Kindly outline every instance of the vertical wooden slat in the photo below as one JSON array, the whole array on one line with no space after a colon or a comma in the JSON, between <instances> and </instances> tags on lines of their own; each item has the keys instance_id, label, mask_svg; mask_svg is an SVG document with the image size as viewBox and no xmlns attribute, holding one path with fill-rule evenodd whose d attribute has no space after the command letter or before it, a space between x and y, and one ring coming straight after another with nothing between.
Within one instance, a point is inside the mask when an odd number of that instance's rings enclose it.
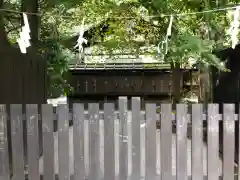
<instances>
[{"instance_id":1,"label":"vertical wooden slat","mask_svg":"<svg viewBox=\"0 0 240 180\"><path fill-rule=\"evenodd\" d=\"M193 104L192 107L192 157L191 155L192 161L192 169L191 167L192 173L192 179L195 180L203 180L203 115L202 117L203 109L203 105L201 104Z\"/></svg>"},{"instance_id":2,"label":"vertical wooden slat","mask_svg":"<svg viewBox=\"0 0 240 180\"><path fill-rule=\"evenodd\" d=\"M97 180L99 179L100 169L99 170L100 162L99 156L100 152L99 135L99 104L95 103L90 103L88 104L89 118L89 159L89 180Z\"/></svg>"},{"instance_id":3,"label":"vertical wooden slat","mask_svg":"<svg viewBox=\"0 0 240 180\"><path fill-rule=\"evenodd\" d=\"M46 101L47 97L47 89L48 85L47 87L48 82L47 67L47 61L42 61L41 59L40 64L41 62L43 67L42 70L43 76L42 77L43 91L43 98L44 96L43 101Z\"/></svg>"},{"instance_id":4,"label":"vertical wooden slat","mask_svg":"<svg viewBox=\"0 0 240 180\"><path fill-rule=\"evenodd\" d=\"M176 121L177 127L176 148L177 152L176 163L177 165L176 170L177 180L187 180L187 125L188 121L187 112L187 108L186 104L177 104Z\"/></svg>"},{"instance_id":5,"label":"vertical wooden slat","mask_svg":"<svg viewBox=\"0 0 240 180\"><path fill-rule=\"evenodd\" d=\"M24 175L24 165L23 138L23 127L22 109L22 105L18 104L11 104L10 115L11 125L12 145L12 151L13 171L13 180L24 180L25 176Z\"/></svg>"},{"instance_id":6,"label":"vertical wooden slat","mask_svg":"<svg viewBox=\"0 0 240 180\"><path fill-rule=\"evenodd\" d=\"M30 104L31 103L37 103L37 101L34 102L35 95L36 91L35 92L32 88L36 82L38 80L33 78L35 78L35 77L33 73L34 72L31 66L33 59L25 59L27 60L25 66L24 64L24 68L26 68L26 70L23 70L23 79L25 87L24 88L24 93L23 91L25 102Z\"/></svg>"},{"instance_id":7,"label":"vertical wooden slat","mask_svg":"<svg viewBox=\"0 0 240 180\"><path fill-rule=\"evenodd\" d=\"M31 180L38 180L40 179L39 172L39 147L38 128L38 109L37 105L33 104L35 105L28 105L26 106L27 124L27 143L28 161L28 179Z\"/></svg>"},{"instance_id":8,"label":"vertical wooden slat","mask_svg":"<svg viewBox=\"0 0 240 180\"><path fill-rule=\"evenodd\" d=\"M0 83L3 84L5 76L4 74L3 67L5 65L4 60L1 61L0 74ZM6 103L4 101L5 99L3 95L4 91L4 90L6 87L4 87L4 86L0 88L0 96L1 102L0 103ZM6 94L5 95L6 97Z\"/></svg>"},{"instance_id":9,"label":"vertical wooden slat","mask_svg":"<svg viewBox=\"0 0 240 180\"><path fill-rule=\"evenodd\" d=\"M166 180L171 180L172 178L172 105L170 104L162 104L161 107L161 129L160 134L161 138L160 142L161 154L161 179L163 180L168 179Z\"/></svg>"},{"instance_id":10,"label":"vertical wooden slat","mask_svg":"<svg viewBox=\"0 0 240 180\"><path fill-rule=\"evenodd\" d=\"M128 126L128 116L127 101L127 97L120 97L119 100L119 106L118 104L119 110L119 125L120 123L119 132L119 171L119 180L127 180L128 176L128 142L127 144L128 132L127 130Z\"/></svg>"},{"instance_id":11,"label":"vertical wooden slat","mask_svg":"<svg viewBox=\"0 0 240 180\"><path fill-rule=\"evenodd\" d=\"M43 136L42 123L42 119L41 115L42 111L42 106L40 102L38 105L38 111L39 115L38 118L39 116L38 125L38 133L39 141L38 139L39 145L39 153L41 157L43 154Z\"/></svg>"},{"instance_id":12,"label":"vertical wooden slat","mask_svg":"<svg viewBox=\"0 0 240 180\"><path fill-rule=\"evenodd\" d=\"M104 103L104 180L114 180L115 178L115 160L114 141L114 104L112 103Z\"/></svg>"},{"instance_id":13,"label":"vertical wooden slat","mask_svg":"<svg viewBox=\"0 0 240 180\"><path fill-rule=\"evenodd\" d=\"M54 168L54 145L53 126L53 110L52 106L48 104L44 104L43 106L42 104L42 121L43 139L43 154L44 168L44 172L43 179L46 180L53 180L55 179Z\"/></svg>"},{"instance_id":14,"label":"vertical wooden slat","mask_svg":"<svg viewBox=\"0 0 240 180\"><path fill-rule=\"evenodd\" d=\"M38 100L40 99L37 97L41 95L38 92L37 84L41 84L42 87L42 81L39 80L36 68L36 64L40 62L38 60L36 61L35 59L31 59L29 62L29 65L31 69L32 73L31 77L29 77L30 79L31 87L30 91L32 95L31 102L33 103L34 101L38 103L39 103L43 102Z\"/></svg>"},{"instance_id":15,"label":"vertical wooden slat","mask_svg":"<svg viewBox=\"0 0 240 180\"><path fill-rule=\"evenodd\" d=\"M132 97L131 109L132 111L132 152L134 152L134 154L132 156L132 178L130 179L140 179L141 171L141 160L140 135L140 119L141 121L140 114L140 98L138 97ZM127 166L126 167L127 169Z\"/></svg>"},{"instance_id":16,"label":"vertical wooden slat","mask_svg":"<svg viewBox=\"0 0 240 180\"><path fill-rule=\"evenodd\" d=\"M146 180L155 180L156 178L156 104L146 104L146 143L145 142L146 148L146 156L145 154L146 162Z\"/></svg>"},{"instance_id":17,"label":"vertical wooden slat","mask_svg":"<svg viewBox=\"0 0 240 180\"><path fill-rule=\"evenodd\" d=\"M240 107L238 104L238 113L239 111L238 116L238 122L235 124L239 126L237 128L236 126L236 131L238 131L236 134L237 138L236 136L236 143L238 143L237 153L236 151L238 159L238 174L237 179L240 180L240 164L239 166L240 162Z\"/></svg>"},{"instance_id":18,"label":"vertical wooden slat","mask_svg":"<svg viewBox=\"0 0 240 180\"><path fill-rule=\"evenodd\" d=\"M6 106L4 105L0 105L0 179L3 180L10 180L9 167L9 160L8 145L7 128L7 121Z\"/></svg>"},{"instance_id":19,"label":"vertical wooden slat","mask_svg":"<svg viewBox=\"0 0 240 180\"><path fill-rule=\"evenodd\" d=\"M63 104L62 104L57 107L58 129L58 153L59 171L59 180L68 180L70 179L69 168L69 122L68 109L67 105Z\"/></svg>"},{"instance_id":20,"label":"vertical wooden slat","mask_svg":"<svg viewBox=\"0 0 240 180\"><path fill-rule=\"evenodd\" d=\"M208 180L218 180L219 178L218 167L219 141L219 108L218 104L209 104L208 107L208 121L207 147L207 164Z\"/></svg>"},{"instance_id":21,"label":"vertical wooden slat","mask_svg":"<svg viewBox=\"0 0 240 180\"><path fill-rule=\"evenodd\" d=\"M75 180L84 180L85 178L85 169L84 150L84 105L82 104L73 104L73 132L74 158L74 168Z\"/></svg>"},{"instance_id":22,"label":"vertical wooden slat","mask_svg":"<svg viewBox=\"0 0 240 180\"><path fill-rule=\"evenodd\" d=\"M234 180L234 158L235 142L235 138L234 140L235 134L234 136L235 130L235 113L234 104L224 104L223 125L223 168L223 180Z\"/></svg>"},{"instance_id":23,"label":"vertical wooden slat","mask_svg":"<svg viewBox=\"0 0 240 180\"><path fill-rule=\"evenodd\" d=\"M35 90L36 94L36 97L34 97L38 100L36 101L40 101L40 100L42 93L42 85L43 81L42 80L43 76L41 76L41 62L40 64L38 60L38 63L36 60L35 63L36 67L35 65L36 70L35 68L36 72L35 70L36 73L35 78L39 80L39 82L35 84L36 86L36 92Z\"/></svg>"}]
</instances>

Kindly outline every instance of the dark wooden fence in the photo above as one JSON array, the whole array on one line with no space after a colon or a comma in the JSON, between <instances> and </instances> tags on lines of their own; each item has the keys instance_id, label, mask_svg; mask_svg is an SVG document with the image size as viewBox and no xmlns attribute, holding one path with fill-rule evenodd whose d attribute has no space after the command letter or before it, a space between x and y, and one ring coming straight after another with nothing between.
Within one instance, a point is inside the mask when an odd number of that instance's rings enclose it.
<instances>
[{"instance_id":1,"label":"dark wooden fence","mask_svg":"<svg viewBox=\"0 0 240 180\"><path fill-rule=\"evenodd\" d=\"M0 91L0 103L5 104L11 104L15 103L24 104L31 103L42 104L46 103L46 95L47 89L46 84L47 86L46 75L47 71L46 70L46 61L43 59L36 56L36 58L27 55L23 55L20 57L16 57L16 59L10 58L2 58L0 62L0 82L1 86Z\"/></svg>"},{"instance_id":2,"label":"dark wooden fence","mask_svg":"<svg viewBox=\"0 0 240 180\"><path fill-rule=\"evenodd\" d=\"M127 101L126 97L119 97L119 109L115 109L113 103L105 103L103 112L99 110L99 103L89 103L88 110L84 110L83 104L73 104L73 111L69 113L68 105L59 105L55 114L51 105L43 104L39 113L37 105L26 105L26 116L22 114L22 105L12 104L10 108L10 114L7 114L5 104L0 107L0 180L23 180L27 178L31 180L39 180L41 176L45 180L54 180L55 176L62 180L74 179L81 180L87 179L92 180L113 180L117 178L124 180L128 179L137 180L144 178L148 180L156 179L169 180L175 178L183 180L191 179L196 180L204 179L217 180L221 177L225 180L232 180L240 176L238 167L234 161L234 153L239 150L235 146L235 128L235 124L239 116L234 113L234 105L225 103L223 116L218 113L218 104L209 104L207 114L204 114L202 104L194 104L189 112L186 104L177 104L176 114L172 114L172 104L161 104L160 112L156 112L156 104L146 104L144 112L140 110L140 98L134 96L131 101L131 107L127 108ZM43 137L43 156L39 156L39 144L38 121L42 121ZM7 120L11 119L11 142L8 142L7 129ZM219 138L223 145L223 161L219 156ZM223 137L219 136L219 121L223 122ZM54 132L53 121L57 121L58 132ZM156 123L159 119L161 125L160 130L156 130ZM26 143L22 139L24 131L27 131ZM207 136L207 144L202 140L206 130ZM27 129L23 129L23 122L26 118ZM207 121L208 127L203 129L203 122ZM12 151L12 158L9 162L9 151ZM69 126L69 120L73 120L73 127ZM8 149L7 143L11 143L12 148ZM172 132L176 126L176 133ZM27 150L27 157L23 156Z\"/></svg>"}]
</instances>

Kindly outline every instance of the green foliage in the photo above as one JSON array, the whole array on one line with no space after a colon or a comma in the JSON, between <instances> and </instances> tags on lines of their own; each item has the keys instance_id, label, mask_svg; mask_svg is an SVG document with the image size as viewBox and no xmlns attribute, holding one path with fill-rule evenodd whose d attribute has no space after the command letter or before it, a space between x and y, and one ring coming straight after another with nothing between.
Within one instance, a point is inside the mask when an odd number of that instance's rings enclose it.
<instances>
[{"instance_id":1,"label":"green foliage","mask_svg":"<svg viewBox=\"0 0 240 180\"><path fill-rule=\"evenodd\" d=\"M196 36L184 35L186 36L181 36L175 37L176 41L172 42L170 50L167 56L167 60L173 61L174 63L178 63L180 62L182 64L187 63L190 58L194 59L199 63L201 63L210 66L215 66L222 70L226 69L220 65L220 60L213 54L212 54L214 47L214 41L212 40L203 40Z\"/></svg>"},{"instance_id":2,"label":"green foliage","mask_svg":"<svg viewBox=\"0 0 240 180\"><path fill-rule=\"evenodd\" d=\"M49 79L50 84L49 82L48 96L51 97L57 97L64 94L69 92L71 89L70 85L66 81L68 73L68 61L72 58L72 53L68 53L70 51L62 47L59 43L59 39L58 35L59 33L56 25L56 21L51 22L44 21L42 24L43 28L44 27L40 34L39 47L38 49L40 54L43 54L44 58L47 62L48 67L48 71L47 71Z\"/></svg>"}]
</instances>

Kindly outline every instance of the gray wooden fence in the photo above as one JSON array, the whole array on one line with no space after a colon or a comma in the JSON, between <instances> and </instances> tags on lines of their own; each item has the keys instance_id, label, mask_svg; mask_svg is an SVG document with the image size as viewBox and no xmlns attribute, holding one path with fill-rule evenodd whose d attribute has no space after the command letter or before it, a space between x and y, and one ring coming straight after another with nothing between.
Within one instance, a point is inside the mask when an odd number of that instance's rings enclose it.
<instances>
[{"instance_id":1,"label":"gray wooden fence","mask_svg":"<svg viewBox=\"0 0 240 180\"><path fill-rule=\"evenodd\" d=\"M98 103L93 103L89 104L87 112L82 104L73 104L72 113L69 113L68 105L59 105L55 114L52 106L45 104L41 106L41 112L38 113L38 105L26 105L26 116L23 115L22 105L12 104L10 107L10 113L8 116L5 105L1 105L0 112L0 180L22 180L26 179L33 180L55 180L53 179L66 180L70 179L79 180L97 180L101 179L108 180L115 180L113 179L126 180L128 179L137 180L143 179L150 180L156 179L167 180L175 179L180 180L188 180L186 179L199 180L205 179L212 180L216 180L220 178L224 180L231 180L239 178L239 169L234 161L235 141L235 120L238 120L238 116L234 114L234 105L225 103L223 116L218 114L218 104L209 104L207 114L203 115L203 107L200 103L192 105L192 110L189 112L186 104L178 104L176 108L176 113L172 114L172 104L161 104L160 113L156 111L156 104L146 104L145 111L140 111L140 98L134 97L132 100L131 107L127 107L127 99L121 96L119 99L118 109L115 110L114 104L110 103L104 103L104 112L100 112ZM223 120L223 161L219 160L219 121ZM43 156L39 156L39 144L38 121L42 121L42 126ZM203 122L206 120L208 124L207 129L207 146L203 141ZM8 141L7 130L7 121L11 119L11 142ZM23 137L25 130L23 127L23 120L26 120L27 126L27 143L24 142ZM173 119L176 123L176 138L173 142L172 123ZM58 127L58 131L54 133L53 122L57 119ZM12 158L10 162L9 154L8 143L11 143ZM161 126L160 130L156 130L156 122L159 118ZM204 149L205 145L207 156L205 161L204 157ZM69 120L73 120L73 127L69 126ZM27 150L27 159L23 156ZM222 170L219 170L219 163L221 164ZM188 136L189 126L191 136ZM204 164L207 164L205 173ZM187 141L191 142L190 147Z\"/></svg>"}]
</instances>

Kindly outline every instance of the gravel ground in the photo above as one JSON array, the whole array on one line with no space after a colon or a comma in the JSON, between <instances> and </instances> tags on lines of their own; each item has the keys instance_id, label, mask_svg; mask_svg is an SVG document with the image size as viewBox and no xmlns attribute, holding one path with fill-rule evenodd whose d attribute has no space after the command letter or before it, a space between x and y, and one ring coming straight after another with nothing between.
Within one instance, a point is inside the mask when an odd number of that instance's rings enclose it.
<instances>
[{"instance_id":1,"label":"gravel ground","mask_svg":"<svg viewBox=\"0 0 240 180\"><path fill-rule=\"evenodd\" d=\"M142 160L141 169L142 177L144 177L145 173L145 151L145 133L144 122L142 119L141 124L141 151L142 149L141 156ZM101 172L101 176L103 176L104 158L103 153L104 155L104 143L103 126L103 122L101 119L99 128L100 134L100 154ZM119 160L118 156L119 152L118 149L119 143L118 130L117 132L118 126L117 122L116 124L115 122L115 159L116 163L115 170L116 176L118 176L119 168ZM74 168L73 163L74 159L73 154L73 129L71 126L69 129L69 139L70 161L69 165L70 169L70 173L73 174ZM132 167L132 156L131 156L133 152L132 153L131 130L131 117L129 117L129 124L128 129L129 133L128 142L128 154L129 166L128 165L129 172L129 176L131 173ZM172 133L172 173L174 177L176 174L176 135ZM156 153L157 159L157 170L156 168L157 177L160 173L160 130L157 130L156 134L157 144L157 155ZM55 173L58 174L58 135L57 131L54 135L55 141L54 140L55 156ZM188 150L187 152L188 156L188 174L190 177L191 173L191 141L189 138L187 142ZM207 151L206 144L203 149L204 153L203 154L203 165L204 175L207 175ZM88 136L85 136L85 155L86 169L86 173L88 173ZM44 173L43 172L43 159L41 156L40 161L40 174ZM219 167L219 175L221 175L222 171L222 162L219 158L219 162L217 166ZM87 121L85 121L85 128L86 132L88 132L88 128Z\"/></svg>"}]
</instances>

